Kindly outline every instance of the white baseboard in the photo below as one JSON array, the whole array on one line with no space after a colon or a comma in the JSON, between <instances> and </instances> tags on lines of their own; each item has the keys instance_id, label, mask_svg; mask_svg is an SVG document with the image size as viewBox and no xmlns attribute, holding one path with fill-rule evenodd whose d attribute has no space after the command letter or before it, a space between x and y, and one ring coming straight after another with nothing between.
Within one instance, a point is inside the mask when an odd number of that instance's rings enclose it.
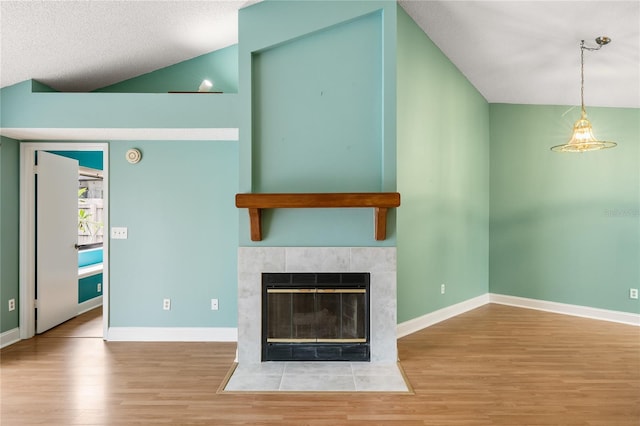
<instances>
[{"instance_id":1,"label":"white baseboard","mask_svg":"<svg viewBox=\"0 0 640 426\"><path fill-rule=\"evenodd\" d=\"M3 348L12 344L16 343L21 340L20 335L20 328L15 328L0 334L0 348Z\"/></svg>"},{"instance_id":2,"label":"white baseboard","mask_svg":"<svg viewBox=\"0 0 640 426\"><path fill-rule=\"evenodd\" d=\"M640 326L640 314L630 313L562 303L497 294L487 293L487 294L452 305L397 325L397 337L400 338L418 331L440 322L489 303L493 303L556 313L631 325Z\"/></svg>"},{"instance_id":3,"label":"white baseboard","mask_svg":"<svg viewBox=\"0 0 640 426\"><path fill-rule=\"evenodd\" d=\"M109 327L105 340L110 341L144 341L167 342L236 342L238 333L235 327L172 327Z\"/></svg>"},{"instance_id":4,"label":"white baseboard","mask_svg":"<svg viewBox=\"0 0 640 426\"><path fill-rule=\"evenodd\" d=\"M103 296L100 296L93 298L86 301L78 304L78 315L85 313L97 307L102 306L103 302Z\"/></svg>"},{"instance_id":5,"label":"white baseboard","mask_svg":"<svg viewBox=\"0 0 640 426\"><path fill-rule=\"evenodd\" d=\"M486 294L452 305L410 320L397 325L397 337L400 338L445 320L451 318L489 303L489 294Z\"/></svg>"},{"instance_id":6,"label":"white baseboard","mask_svg":"<svg viewBox=\"0 0 640 426\"><path fill-rule=\"evenodd\" d=\"M620 323L637 326L640 326L640 314L636 314L602 309L577 305L566 304L562 303L505 295L491 293L489 296L490 302L500 304L524 308L534 309L544 311L568 315Z\"/></svg>"}]
</instances>

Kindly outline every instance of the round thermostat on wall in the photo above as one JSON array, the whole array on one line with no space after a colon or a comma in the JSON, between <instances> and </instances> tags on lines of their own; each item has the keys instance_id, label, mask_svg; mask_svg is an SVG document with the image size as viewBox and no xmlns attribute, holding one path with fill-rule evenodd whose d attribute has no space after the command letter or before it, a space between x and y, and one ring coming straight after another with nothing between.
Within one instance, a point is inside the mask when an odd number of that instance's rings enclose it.
<instances>
[{"instance_id":1,"label":"round thermostat on wall","mask_svg":"<svg viewBox=\"0 0 640 426\"><path fill-rule=\"evenodd\" d=\"M133 148L134 149L129 149L126 153L126 158L129 163L134 164L138 163L141 159L142 155L140 151L140 150Z\"/></svg>"}]
</instances>

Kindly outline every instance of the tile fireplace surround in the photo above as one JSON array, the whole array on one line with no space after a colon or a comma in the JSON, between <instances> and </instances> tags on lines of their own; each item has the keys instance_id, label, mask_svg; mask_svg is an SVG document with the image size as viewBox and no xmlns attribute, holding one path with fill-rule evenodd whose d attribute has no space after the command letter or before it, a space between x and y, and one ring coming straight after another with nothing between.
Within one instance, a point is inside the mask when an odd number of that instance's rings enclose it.
<instances>
[{"instance_id":1,"label":"tile fireplace surround","mask_svg":"<svg viewBox=\"0 0 640 426\"><path fill-rule=\"evenodd\" d=\"M266 272L370 272L370 337L371 363L397 363L396 312L396 247L240 247L238 253L238 364L242 366L261 363L261 273Z\"/></svg>"},{"instance_id":2,"label":"tile fireplace surround","mask_svg":"<svg viewBox=\"0 0 640 426\"><path fill-rule=\"evenodd\" d=\"M397 361L396 306L396 247L240 247L238 253L238 344L237 367L226 385L225 391L361 391L408 392L409 388L406 384ZM261 362L262 272L283 272L287 273L306 272L366 272L370 273L370 362Z\"/></svg>"}]
</instances>

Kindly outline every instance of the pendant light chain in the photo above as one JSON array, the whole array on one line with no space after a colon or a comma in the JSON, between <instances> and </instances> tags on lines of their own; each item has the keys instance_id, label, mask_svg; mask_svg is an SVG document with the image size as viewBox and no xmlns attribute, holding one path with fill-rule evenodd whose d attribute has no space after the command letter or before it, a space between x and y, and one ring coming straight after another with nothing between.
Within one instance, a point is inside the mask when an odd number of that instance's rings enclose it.
<instances>
[{"instance_id":1,"label":"pendant light chain","mask_svg":"<svg viewBox=\"0 0 640 426\"><path fill-rule=\"evenodd\" d=\"M581 42L581 111L583 115L587 112L585 110L584 93L584 52L585 48L584 44L585 42L583 39Z\"/></svg>"},{"instance_id":2,"label":"pendant light chain","mask_svg":"<svg viewBox=\"0 0 640 426\"><path fill-rule=\"evenodd\" d=\"M584 50L592 51L596 51L601 49L605 45L609 43L611 39L605 36L596 38L597 47L591 47L585 46L585 40L581 40L580 49L581 47L581 108L582 114L586 114L584 99Z\"/></svg>"}]
</instances>

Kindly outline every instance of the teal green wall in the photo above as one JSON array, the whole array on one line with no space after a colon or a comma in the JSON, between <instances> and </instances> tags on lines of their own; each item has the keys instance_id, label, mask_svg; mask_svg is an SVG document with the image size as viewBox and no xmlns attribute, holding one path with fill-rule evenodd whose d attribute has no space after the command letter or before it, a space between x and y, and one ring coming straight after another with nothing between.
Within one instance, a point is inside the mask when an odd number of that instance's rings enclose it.
<instances>
[{"instance_id":1,"label":"teal green wall","mask_svg":"<svg viewBox=\"0 0 640 426\"><path fill-rule=\"evenodd\" d=\"M19 156L19 142L5 137L0 137L0 231L1 235L0 242L0 333L19 327ZM12 298L16 299L16 310L8 312L8 301Z\"/></svg>"},{"instance_id":2,"label":"teal green wall","mask_svg":"<svg viewBox=\"0 0 640 426\"><path fill-rule=\"evenodd\" d=\"M580 154L563 154L551 152L549 147L567 142L579 111L565 106L530 106L493 104L491 108L491 210L490 292L627 312L640 313L639 301L629 299L629 288L638 288L640 281L640 110L616 108L587 108L594 130L599 138L618 142L618 147L609 150Z\"/></svg>"},{"instance_id":3,"label":"teal green wall","mask_svg":"<svg viewBox=\"0 0 640 426\"><path fill-rule=\"evenodd\" d=\"M336 2L327 7L326 2L305 2L265 2L240 11L240 41L241 83L244 91L241 136L241 192L374 192L395 190L395 134L387 132L395 127L395 116L388 111L396 103L385 101L395 97L395 72L386 72L395 61L394 31L385 32L394 22L395 2ZM366 246L395 244L395 213L390 214L386 241L376 242L373 234L374 222L372 209L277 209L263 212L263 246ZM251 245L247 215L243 212L240 229L241 245Z\"/></svg>"},{"instance_id":4,"label":"teal green wall","mask_svg":"<svg viewBox=\"0 0 640 426\"><path fill-rule=\"evenodd\" d=\"M398 211L398 321L402 322L450 305L484 294L488 292L489 236L489 107L487 102L402 9L398 7L398 189L402 196L402 204ZM445 295L440 294L441 283L446 285Z\"/></svg>"},{"instance_id":5,"label":"teal green wall","mask_svg":"<svg viewBox=\"0 0 640 426\"><path fill-rule=\"evenodd\" d=\"M99 92L144 93L164 93L172 91L177 91L196 92L202 81L206 79L214 83L212 91L221 91L225 93L238 93L238 48L236 44L228 47L184 61L174 65L170 66L97 90Z\"/></svg>"},{"instance_id":6,"label":"teal green wall","mask_svg":"<svg viewBox=\"0 0 640 426\"><path fill-rule=\"evenodd\" d=\"M63 93L43 92L35 91L31 80L0 89L0 126L8 128L197 128L238 128L238 94L218 94L214 95L153 93Z\"/></svg>"},{"instance_id":7,"label":"teal green wall","mask_svg":"<svg viewBox=\"0 0 640 426\"><path fill-rule=\"evenodd\" d=\"M110 143L110 226L128 228L128 240L110 240L110 326L147 327L235 327L237 317L237 210L234 204L234 196L237 191L238 159L236 142L212 141L124 141ZM125 160L126 151L134 147L142 150L142 162L132 165ZM220 310L210 311L210 298L219 298ZM170 298L172 302L171 311L161 310L163 298Z\"/></svg>"},{"instance_id":8,"label":"teal green wall","mask_svg":"<svg viewBox=\"0 0 640 426\"><path fill-rule=\"evenodd\" d=\"M80 167L84 167L91 168L97 170L103 170L103 155L102 151L67 151L51 150L50 153L55 154L69 158L77 159Z\"/></svg>"},{"instance_id":9,"label":"teal green wall","mask_svg":"<svg viewBox=\"0 0 640 426\"><path fill-rule=\"evenodd\" d=\"M56 90L36 80L31 80L31 88L33 92L39 92L43 93L48 92L57 92Z\"/></svg>"},{"instance_id":10,"label":"teal green wall","mask_svg":"<svg viewBox=\"0 0 640 426\"><path fill-rule=\"evenodd\" d=\"M91 299L103 295L101 284L101 291L97 291L98 285L103 283L103 273L97 274L82 278L78 280L78 303L81 303Z\"/></svg>"},{"instance_id":11,"label":"teal green wall","mask_svg":"<svg viewBox=\"0 0 640 426\"><path fill-rule=\"evenodd\" d=\"M380 190L382 169L381 100L382 56L381 47L381 13L368 15L254 54L252 71L253 79L253 191L258 192L356 192Z\"/></svg>"}]
</instances>

